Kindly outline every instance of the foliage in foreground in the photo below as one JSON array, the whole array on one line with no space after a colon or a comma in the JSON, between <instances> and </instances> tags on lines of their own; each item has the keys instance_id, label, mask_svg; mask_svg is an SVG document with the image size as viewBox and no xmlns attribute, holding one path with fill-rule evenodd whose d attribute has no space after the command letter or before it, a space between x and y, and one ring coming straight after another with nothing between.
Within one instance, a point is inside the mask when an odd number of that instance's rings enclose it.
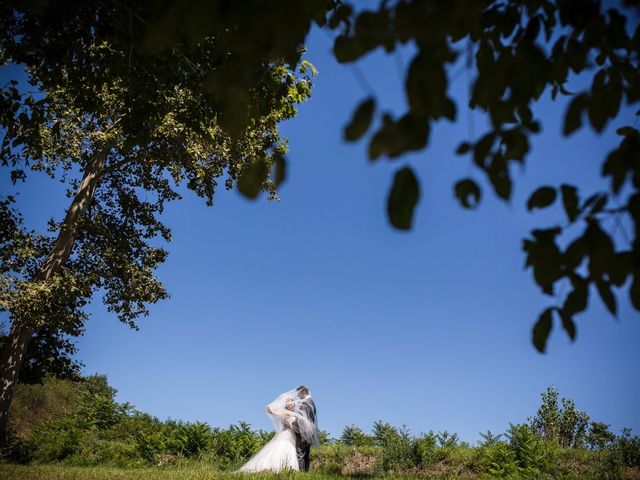
<instances>
[{"instance_id":1,"label":"foliage in foreground","mask_svg":"<svg viewBox=\"0 0 640 480\"><path fill-rule=\"evenodd\" d=\"M90 376L79 382L46 378L42 385L20 385L11 415L13 436L10 448L3 453L8 462L29 464L37 468L25 470L15 465L0 466L4 478L87 478L87 471L94 478L134 478L125 469L135 468L135 477L153 478L162 472L163 478L204 478L213 472L232 472L254 454L273 436L272 432L252 430L244 421L223 429L200 422L163 421L114 400L116 390L109 386L104 376ZM434 478L578 479L583 478L617 479L632 478L640 472L640 437L633 436L627 428L619 436L610 432L606 424L594 422L569 399L560 399L555 388L549 388L542 396L542 403L536 414L524 424L512 424L505 434L483 433L481 442L473 447L449 432L430 432L415 436L405 427L398 428L382 421L375 422L371 434L353 425L345 427L340 438L332 439L323 431L321 448L312 451L312 470L320 476L351 476L418 475Z\"/></svg>"}]
</instances>

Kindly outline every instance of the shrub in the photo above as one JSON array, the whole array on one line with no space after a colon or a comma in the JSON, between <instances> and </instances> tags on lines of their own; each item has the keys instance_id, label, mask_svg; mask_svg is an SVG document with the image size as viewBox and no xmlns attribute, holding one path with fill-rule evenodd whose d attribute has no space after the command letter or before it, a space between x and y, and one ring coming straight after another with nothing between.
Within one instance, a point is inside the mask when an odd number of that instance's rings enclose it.
<instances>
[{"instance_id":1,"label":"shrub","mask_svg":"<svg viewBox=\"0 0 640 480\"><path fill-rule=\"evenodd\" d=\"M118 467L143 467L147 462L140 455L137 447L135 443L102 439L97 436L95 436L82 443L75 453L66 459L64 463L75 466L89 466L106 465Z\"/></svg>"},{"instance_id":2,"label":"shrub","mask_svg":"<svg viewBox=\"0 0 640 480\"><path fill-rule=\"evenodd\" d=\"M631 429L627 428L624 428L621 435L617 437L614 443L614 447L619 453L622 463L627 467L636 467L640 468L640 437L631 434Z\"/></svg>"},{"instance_id":3,"label":"shrub","mask_svg":"<svg viewBox=\"0 0 640 480\"><path fill-rule=\"evenodd\" d=\"M313 469L325 474L332 475L340 475L348 457L351 451L357 449L354 447L341 444L330 445L322 446L318 449L311 449L311 465Z\"/></svg>"},{"instance_id":4,"label":"shrub","mask_svg":"<svg viewBox=\"0 0 640 480\"><path fill-rule=\"evenodd\" d=\"M414 469L421 465L421 454L415 441L411 437L407 428L404 426L399 429L388 429L384 427L386 431L381 435L377 435L379 444L382 449L382 466L385 471L400 471Z\"/></svg>"},{"instance_id":5,"label":"shrub","mask_svg":"<svg viewBox=\"0 0 640 480\"><path fill-rule=\"evenodd\" d=\"M554 453L552 445L544 442L539 437L535 435L532 429L527 424L517 425L512 424L507 434L509 441L508 446L512 451L520 473L526 476L532 476L534 477L547 472L552 471L554 464Z\"/></svg>"},{"instance_id":6,"label":"shrub","mask_svg":"<svg viewBox=\"0 0 640 480\"><path fill-rule=\"evenodd\" d=\"M354 446L358 447L371 446L373 445L373 438L363 432L363 430L358 427L354 425L347 425L343 430L342 434L340 438L340 442L348 446Z\"/></svg>"},{"instance_id":7,"label":"shrub","mask_svg":"<svg viewBox=\"0 0 640 480\"><path fill-rule=\"evenodd\" d=\"M487 445L481 445L477 450L474 460L474 464L479 472L490 474L492 478L510 478L516 475L519 471L515 453L505 442L500 441Z\"/></svg>"},{"instance_id":8,"label":"shrub","mask_svg":"<svg viewBox=\"0 0 640 480\"><path fill-rule=\"evenodd\" d=\"M242 422L237 425L232 425L227 429L222 429L214 428L212 432L211 453L217 458L219 466L224 469L236 468L245 462L273 437L273 433L259 432L252 432L248 423Z\"/></svg>"},{"instance_id":9,"label":"shrub","mask_svg":"<svg viewBox=\"0 0 640 480\"><path fill-rule=\"evenodd\" d=\"M542 404L534 417L529 419L529 425L534 432L546 440L558 443L562 448L578 448L586 445L589 417L586 412L578 410L572 399L561 398L562 407L558 406L559 393L554 387L548 387L547 391L542 394Z\"/></svg>"},{"instance_id":10,"label":"shrub","mask_svg":"<svg viewBox=\"0 0 640 480\"><path fill-rule=\"evenodd\" d=\"M81 383L67 380L60 380L49 376L44 379L43 383L30 385L18 384L15 390L9 416L9 425L17 436L24 439L30 435L41 423L53 420L60 417L74 414L77 410L82 392Z\"/></svg>"},{"instance_id":11,"label":"shrub","mask_svg":"<svg viewBox=\"0 0 640 480\"><path fill-rule=\"evenodd\" d=\"M79 428L75 419L68 417L62 417L54 421L42 424L33 432L28 441L32 449L32 456L33 460L41 463L61 460L73 454L78 450L85 433L82 429Z\"/></svg>"},{"instance_id":12,"label":"shrub","mask_svg":"<svg viewBox=\"0 0 640 480\"><path fill-rule=\"evenodd\" d=\"M415 439L415 444L416 452L419 458L419 465L423 468L428 468L437 462L440 458L439 452L436 444L437 440L437 436L432 432L427 433L423 433L419 438Z\"/></svg>"}]
</instances>

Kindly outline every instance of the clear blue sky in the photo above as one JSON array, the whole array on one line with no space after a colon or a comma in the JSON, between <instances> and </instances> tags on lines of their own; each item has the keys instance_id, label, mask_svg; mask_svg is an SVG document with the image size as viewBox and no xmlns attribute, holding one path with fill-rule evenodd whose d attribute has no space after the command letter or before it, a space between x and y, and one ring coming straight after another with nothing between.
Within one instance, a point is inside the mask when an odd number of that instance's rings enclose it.
<instances>
[{"instance_id":1,"label":"clear blue sky","mask_svg":"<svg viewBox=\"0 0 640 480\"><path fill-rule=\"evenodd\" d=\"M482 430L500 432L536 413L540 393L552 384L597 420L612 424L613 429L630 426L640 433L639 317L623 294L617 321L610 317L593 292L588 311L578 317L578 340L572 345L556 324L545 356L538 354L530 343L530 330L539 312L552 301L537 290L524 266L521 241L533 227L565 222L560 207L529 215L523 205L535 186L574 181L587 193L603 186L599 173L600 160L616 143L616 127L635 121L631 112L626 112L599 137L587 129L567 140L559 135L564 105L551 105L547 93L535 112L543 121L543 134L536 136L526 168L514 170L515 190L511 204L502 203L487 188L479 211L463 211L452 196L453 182L470 174L487 186L484 178L470 167L470 159L452 154L459 140L468 139L470 122L476 135L484 132L484 117L460 111L458 123L439 125L432 134L428 150L390 162L367 163L365 142L347 146L340 136L355 104L369 94L349 67L338 65L330 54L331 39L316 28L309 37L307 58L319 69L311 100L299 108L299 116L281 127L290 144L289 179L281 190L281 202L248 201L234 192L219 191L212 209L191 193L169 207L163 219L174 230L169 259L158 271L172 298L154 306L137 333L119 322L96 301L90 308L92 316L78 345L85 373L104 373L118 390L118 398L158 417L205 421L220 427L244 419L257 428L271 428L263 408L277 393L307 383L316 399L321 427L337 437L345 425L356 424L368 430L376 419L407 425L414 433L446 429L474 442ZM394 170L410 162L420 175L422 197L411 233L395 232L387 223L384 203ZM397 58L374 54L361 64L361 71L386 108L399 113L405 104L398 68L410 60L407 51ZM67 202L58 184L34 175L20 188L20 205L30 226L42 227L50 216L60 220ZM464 106L468 81L463 73L455 79L455 95ZM3 193L16 191L2 176Z\"/></svg>"}]
</instances>

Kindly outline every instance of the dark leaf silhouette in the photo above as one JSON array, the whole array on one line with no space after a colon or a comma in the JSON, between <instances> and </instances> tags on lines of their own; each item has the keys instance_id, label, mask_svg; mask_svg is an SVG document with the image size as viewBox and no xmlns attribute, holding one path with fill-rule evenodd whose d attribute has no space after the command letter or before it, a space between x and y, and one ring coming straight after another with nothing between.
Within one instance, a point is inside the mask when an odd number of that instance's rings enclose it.
<instances>
[{"instance_id":1,"label":"dark leaf silhouette","mask_svg":"<svg viewBox=\"0 0 640 480\"><path fill-rule=\"evenodd\" d=\"M532 331L532 341L535 347L540 353L545 353L547 341L552 327L552 317L553 309L548 308L541 314Z\"/></svg>"},{"instance_id":2,"label":"dark leaf silhouette","mask_svg":"<svg viewBox=\"0 0 640 480\"><path fill-rule=\"evenodd\" d=\"M359 139L363 135L364 135L369 128L371 124L375 107L375 101L373 98L369 98L361 103L357 108L350 123L344 128L344 138L348 141L354 141Z\"/></svg>"},{"instance_id":3,"label":"dark leaf silhouette","mask_svg":"<svg viewBox=\"0 0 640 480\"><path fill-rule=\"evenodd\" d=\"M473 209L477 207L480 202L481 196L481 190L475 181L469 178L457 182L454 189L456 197L464 208Z\"/></svg>"},{"instance_id":4,"label":"dark leaf silhouette","mask_svg":"<svg viewBox=\"0 0 640 480\"><path fill-rule=\"evenodd\" d=\"M418 182L412 170L407 167L405 167L395 173L394 181L388 197L387 207L388 217L392 225L397 229L406 230L411 228L413 219L414 210L420 195Z\"/></svg>"},{"instance_id":5,"label":"dark leaf silhouette","mask_svg":"<svg viewBox=\"0 0 640 480\"><path fill-rule=\"evenodd\" d=\"M528 210L532 210L536 208L544 208L550 205L556 200L557 193L556 189L551 187L543 186L534 191L529 198L527 205Z\"/></svg>"},{"instance_id":6,"label":"dark leaf silhouette","mask_svg":"<svg viewBox=\"0 0 640 480\"><path fill-rule=\"evenodd\" d=\"M238 191L250 199L255 199L262 190L265 181L266 181L269 171L268 164L264 161L256 161L247 168L238 181Z\"/></svg>"}]
</instances>

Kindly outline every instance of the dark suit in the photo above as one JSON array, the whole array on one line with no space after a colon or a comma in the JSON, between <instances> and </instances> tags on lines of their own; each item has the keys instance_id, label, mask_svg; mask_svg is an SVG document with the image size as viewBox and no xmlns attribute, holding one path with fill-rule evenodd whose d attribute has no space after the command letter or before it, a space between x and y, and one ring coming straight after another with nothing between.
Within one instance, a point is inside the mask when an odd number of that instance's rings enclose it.
<instances>
[{"instance_id":1,"label":"dark suit","mask_svg":"<svg viewBox=\"0 0 640 480\"><path fill-rule=\"evenodd\" d=\"M300 471L309 471L310 444L308 443L301 437L296 420L292 426L293 431L295 432L296 444L296 450ZM312 422L315 422L316 416L316 408L312 399L308 397L302 401L300 408L305 411Z\"/></svg>"}]
</instances>

